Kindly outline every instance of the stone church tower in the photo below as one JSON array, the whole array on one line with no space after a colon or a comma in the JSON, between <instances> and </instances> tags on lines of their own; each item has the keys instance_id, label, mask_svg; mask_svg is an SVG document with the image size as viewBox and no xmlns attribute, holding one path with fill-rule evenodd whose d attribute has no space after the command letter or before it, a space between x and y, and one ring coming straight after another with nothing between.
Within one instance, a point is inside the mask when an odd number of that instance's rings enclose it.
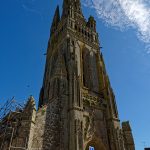
<instances>
[{"instance_id":1,"label":"stone church tower","mask_svg":"<svg viewBox=\"0 0 150 150\"><path fill-rule=\"evenodd\" d=\"M4 138L0 139L1 150L9 149L12 150L17 150L17 147L23 147L28 150L135 150L131 129L128 121L123 123L121 128L120 124L115 97L109 81L100 47L99 39L96 30L96 22L92 16L86 21L82 13L80 0L64 0L63 5L63 11L61 17L59 11L59 7L56 8L50 32L50 38L48 44L45 71L42 88L41 89L38 109L36 112L34 98L30 97L26 107L21 113L21 116L30 116L27 118L23 118L17 126L13 126L13 134L10 134L10 137L6 139ZM27 131L24 133L21 131ZM24 143L26 138L26 144Z\"/></svg>"},{"instance_id":2,"label":"stone church tower","mask_svg":"<svg viewBox=\"0 0 150 150\"><path fill-rule=\"evenodd\" d=\"M89 150L90 148L94 150L134 150L134 145L130 126L128 122L123 123L123 131L121 128L114 94L110 84L108 76L106 72L103 57L100 51L100 46L97 32L96 31L96 22L92 16L86 21L82 13L80 0L64 0L62 16L60 18L59 7L56 9L51 28L50 38L48 44L46 64L43 84L40 95L39 108L45 105L47 106L47 111L45 129L45 133L44 137L48 140L44 140L43 147L45 149L54 150Z\"/></svg>"}]
</instances>

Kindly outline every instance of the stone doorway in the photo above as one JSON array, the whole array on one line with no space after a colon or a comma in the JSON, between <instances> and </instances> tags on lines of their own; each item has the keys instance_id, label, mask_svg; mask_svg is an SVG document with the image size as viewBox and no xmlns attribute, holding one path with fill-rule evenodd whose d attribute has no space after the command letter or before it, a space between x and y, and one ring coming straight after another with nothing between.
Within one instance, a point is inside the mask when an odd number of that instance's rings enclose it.
<instances>
[{"instance_id":1,"label":"stone doorway","mask_svg":"<svg viewBox=\"0 0 150 150\"><path fill-rule=\"evenodd\" d=\"M104 145L101 141L102 140L94 139L93 140L88 142L86 145L86 149L84 150L106 150L105 146Z\"/></svg>"}]
</instances>

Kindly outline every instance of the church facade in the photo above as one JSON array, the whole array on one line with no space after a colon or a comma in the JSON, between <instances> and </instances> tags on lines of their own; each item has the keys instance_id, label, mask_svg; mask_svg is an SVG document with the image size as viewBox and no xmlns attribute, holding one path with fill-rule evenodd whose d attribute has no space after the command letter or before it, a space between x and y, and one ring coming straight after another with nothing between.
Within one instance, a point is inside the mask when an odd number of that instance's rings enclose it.
<instances>
[{"instance_id":1,"label":"church facade","mask_svg":"<svg viewBox=\"0 0 150 150\"><path fill-rule=\"evenodd\" d=\"M26 106L22 111L17 111L7 115L3 120L6 125L4 130L0 129L0 145L1 150L24 150L22 149L31 150L135 150L134 142L131 129L129 122L123 122L121 126L120 122L114 93L113 91L105 68L105 64L103 58L100 48L99 38L96 29L96 22L94 17L90 16L87 22L82 13L81 4L80 0L63 0L63 11L61 17L59 11L59 6L56 9L50 33L50 38L48 43L46 63L43 83L40 94L38 109L36 111L34 98L30 97ZM9 126L7 120L10 119Z\"/></svg>"}]
</instances>

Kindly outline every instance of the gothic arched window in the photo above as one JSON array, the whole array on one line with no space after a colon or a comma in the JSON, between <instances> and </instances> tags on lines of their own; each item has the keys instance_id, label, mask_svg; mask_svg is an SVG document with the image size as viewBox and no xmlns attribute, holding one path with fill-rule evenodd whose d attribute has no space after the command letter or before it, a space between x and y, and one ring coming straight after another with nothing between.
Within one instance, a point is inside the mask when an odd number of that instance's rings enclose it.
<instances>
[{"instance_id":1,"label":"gothic arched window","mask_svg":"<svg viewBox=\"0 0 150 150\"><path fill-rule=\"evenodd\" d=\"M90 59L90 54L88 49L84 49L83 54L83 82L84 86L90 89L91 87L91 74Z\"/></svg>"},{"instance_id":2,"label":"gothic arched window","mask_svg":"<svg viewBox=\"0 0 150 150\"><path fill-rule=\"evenodd\" d=\"M92 91L97 92L99 92L99 85L98 72L97 61L96 54L93 52L91 52L90 55L90 64L92 75Z\"/></svg>"},{"instance_id":3,"label":"gothic arched window","mask_svg":"<svg viewBox=\"0 0 150 150\"><path fill-rule=\"evenodd\" d=\"M99 87L98 72L97 66L96 55L94 52L90 52L89 50L85 48L83 51L83 82L84 86L91 90L91 91L98 92L99 92Z\"/></svg>"}]
</instances>

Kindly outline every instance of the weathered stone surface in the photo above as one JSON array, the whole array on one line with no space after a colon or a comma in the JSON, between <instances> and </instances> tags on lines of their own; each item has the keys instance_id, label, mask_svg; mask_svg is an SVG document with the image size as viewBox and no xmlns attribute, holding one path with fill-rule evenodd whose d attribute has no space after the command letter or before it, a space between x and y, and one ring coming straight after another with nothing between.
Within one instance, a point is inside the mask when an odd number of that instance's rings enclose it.
<instances>
[{"instance_id":1,"label":"weathered stone surface","mask_svg":"<svg viewBox=\"0 0 150 150\"><path fill-rule=\"evenodd\" d=\"M97 150L135 150L134 143L130 126L128 122L123 123L121 129L115 97L105 68L105 65L102 54L100 51L100 46L97 32L96 31L96 22L92 16L86 21L82 13L80 0L64 0L62 16L60 18L59 7L57 7L54 17L51 29L50 38L48 43L46 64L43 83L40 94L38 109L36 112L34 98L31 96L26 106L22 112L15 113L11 113L11 116L15 115L15 120L11 118L11 125L3 130L0 131L0 142L1 150L18 150L23 148L29 150L89 150L89 146L93 147ZM8 120L8 116L4 120ZM4 124L7 125L8 121Z\"/></svg>"},{"instance_id":2,"label":"weathered stone surface","mask_svg":"<svg viewBox=\"0 0 150 150\"><path fill-rule=\"evenodd\" d=\"M46 114L47 108L48 107L44 106L38 110L36 116L35 124L33 133L32 146L31 148L34 150L42 150L43 148L43 147L44 131L46 119Z\"/></svg>"}]
</instances>

